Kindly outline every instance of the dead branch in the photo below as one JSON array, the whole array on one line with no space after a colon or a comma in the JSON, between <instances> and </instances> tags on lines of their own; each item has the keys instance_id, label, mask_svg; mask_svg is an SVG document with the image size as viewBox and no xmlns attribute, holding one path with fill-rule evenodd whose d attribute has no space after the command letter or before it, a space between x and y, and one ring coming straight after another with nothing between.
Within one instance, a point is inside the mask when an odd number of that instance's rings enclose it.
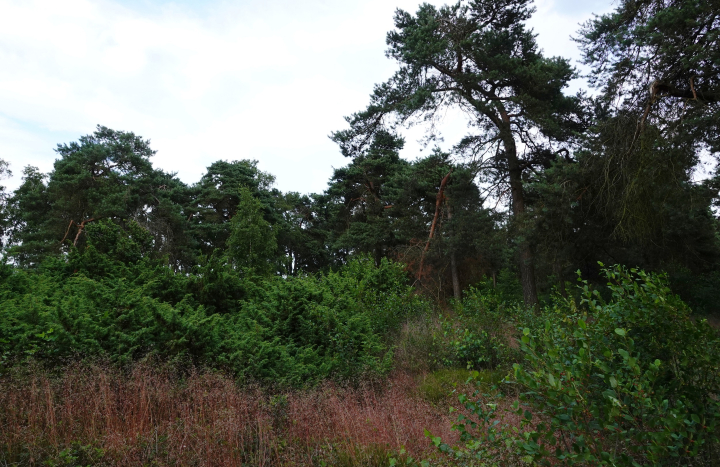
<instances>
[{"instance_id":1,"label":"dead branch","mask_svg":"<svg viewBox=\"0 0 720 467\"><path fill-rule=\"evenodd\" d=\"M442 180L436 198L436 206L433 221L432 221L428 239L421 255L421 259L418 271L417 280L421 279L425 256L429 249L432 238L433 238L439 215L441 206L444 199L444 191L452 172L452 168Z\"/></svg>"},{"instance_id":2,"label":"dead branch","mask_svg":"<svg viewBox=\"0 0 720 467\"><path fill-rule=\"evenodd\" d=\"M95 218L90 218L90 219L80 222L82 223L78 225L78 231L73 242L73 246L76 246L79 238L82 233L83 232L86 225L88 223L92 222L96 220Z\"/></svg>"},{"instance_id":3,"label":"dead branch","mask_svg":"<svg viewBox=\"0 0 720 467\"><path fill-rule=\"evenodd\" d=\"M67 228L64 236L60 243L63 244L67 238L69 234L71 228L74 224L78 229L76 235L73 242L73 246L76 246L79 239L85 228L88 223L98 220L100 218L91 218L83 221L79 224L74 221L75 220L70 220L69 224Z\"/></svg>"},{"instance_id":4,"label":"dead branch","mask_svg":"<svg viewBox=\"0 0 720 467\"><path fill-rule=\"evenodd\" d=\"M74 220L70 220L69 224L65 233L65 234L60 243L63 244L65 240L66 240L69 233L70 229L74 223L76 225L75 221Z\"/></svg>"},{"instance_id":5,"label":"dead branch","mask_svg":"<svg viewBox=\"0 0 720 467\"><path fill-rule=\"evenodd\" d=\"M690 89L680 89L676 87L658 80L654 81L651 85L650 90L650 96L652 101L657 97L661 97L665 96L689 99L707 103L711 103L720 101L720 93L714 92L704 92L700 89L699 93L695 88L694 81L691 77L689 81Z\"/></svg>"}]
</instances>

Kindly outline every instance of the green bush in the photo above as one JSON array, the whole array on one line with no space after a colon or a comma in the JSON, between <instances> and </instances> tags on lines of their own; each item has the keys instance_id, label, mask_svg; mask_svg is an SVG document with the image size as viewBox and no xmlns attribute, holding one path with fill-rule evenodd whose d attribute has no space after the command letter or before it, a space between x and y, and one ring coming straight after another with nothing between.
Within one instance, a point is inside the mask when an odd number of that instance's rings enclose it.
<instances>
[{"instance_id":1,"label":"green bush","mask_svg":"<svg viewBox=\"0 0 720 467\"><path fill-rule=\"evenodd\" d=\"M516 413L524 419L521 428L503 421L502 405L479 392L460 398L473 418L462 417L456 426L465 444L454 449L435 438L437 446L456 457L479 459L503 458L507 462L532 462L544 465L711 465L719 457L718 438L720 423L720 372L720 344L717 333L704 322L691 320L688 307L668 289L665 277L616 267L604 271L612 297L606 304L585 282L580 307L569 301L560 302L543 311L544 326L523 329L522 346L525 362L515 365L515 385L521 386L523 407L516 405Z\"/></svg>"},{"instance_id":2,"label":"green bush","mask_svg":"<svg viewBox=\"0 0 720 467\"><path fill-rule=\"evenodd\" d=\"M517 360L517 353L509 344L514 332L513 321L521 316L517 312L518 308L515 303L506 303L494 288L471 288L466 291L463 300L454 306L454 316L446 317L441 323L442 335L437 337L442 340L444 352L436 356L445 367L461 367L471 369L492 369L504 364L508 364Z\"/></svg>"},{"instance_id":3,"label":"green bush","mask_svg":"<svg viewBox=\"0 0 720 467\"><path fill-rule=\"evenodd\" d=\"M115 362L125 363L151 355L166 359L189 358L195 363L229 370L241 378L268 381L282 385L305 386L327 377L349 379L368 372L383 373L389 369L393 352L384 335L396 329L409 314L422 311L425 305L411 290L401 266L384 260L378 268L369 259L359 258L337 272L288 278L254 276L251 271L234 268L219 255L212 255L195 273L174 273L162 264L162 259L130 258L117 259L119 252L112 249L108 240L102 249L90 244L82 253L74 252L69 257L49 260L39 271L12 270L0 278L0 355L5 366L29 357L50 363L69 358L101 356ZM107 229L106 240L113 232L109 226L99 226ZM122 250L133 252L131 242Z\"/></svg>"}]
</instances>

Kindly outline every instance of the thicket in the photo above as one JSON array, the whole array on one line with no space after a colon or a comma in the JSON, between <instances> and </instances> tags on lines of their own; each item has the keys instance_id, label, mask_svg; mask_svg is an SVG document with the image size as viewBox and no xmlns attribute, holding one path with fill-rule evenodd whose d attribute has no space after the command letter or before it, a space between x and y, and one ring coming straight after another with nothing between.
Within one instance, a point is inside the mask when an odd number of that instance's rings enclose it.
<instances>
[{"instance_id":1,"label":"thicket","mask_svg":"<svg viewBox=\"0 0 720 467\"><path fill-rule=\"evenodd\" d=\"M38 270L22 270L4 264L0 286L0 355L5 366L30 358L55 364L74 358L101 357L123 365L150 356L225 369L241 379L296 386L311 385L325 378L352 379L368 373L383 374L390 369L393 347L387 336L397 331L404 318L423 311L426 305L412 290L401 265L383 260L378 268L369 258L356 258L338 271L285 278L259 275L252 269L235 269L227 258L217 253L203 259L203 264L191 273L175 273L164 265L141 256L148 235L138 225L130 225L131 237L124 236L113 223L101 222L89 227L91 240L82 252L75 250L66 258L47 259Z\"/></svg>"},{"instance_id":2,"label":"thicket","mask_svg":"<svg viewBox=\"0 0 720 467\"><path fill-rule=\"evenodd\" d=\"M537 314L527 315L517 323L520 355L502 383L490 387L481 380L476 392L459 395L463 410L454 427L460 433L463 444L453 447L435 436L434 443L460 465L521 465L528 463L543 465L714 465L720 452L720 335L703 320L693 319L689 308L667 287L667 277L619 267L604 269L609 297L604 300L601 292L583 280L579 300L558 297ZM499 353L505 346L499 342L489 355ZM479 379L476 371L470 379Z\"/></svg>"}]
</instances>

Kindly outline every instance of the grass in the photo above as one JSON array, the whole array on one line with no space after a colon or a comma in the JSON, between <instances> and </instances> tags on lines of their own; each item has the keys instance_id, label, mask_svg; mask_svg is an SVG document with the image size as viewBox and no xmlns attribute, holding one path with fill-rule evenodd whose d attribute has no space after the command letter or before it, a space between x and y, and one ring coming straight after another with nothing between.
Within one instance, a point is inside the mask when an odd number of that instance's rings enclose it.
<instances>
[{"instance_id":1,"label":"grass","mask_svg":"<svg viewBox=\"0 0 720 467\"><path fill-rule=\"evenodd\" d=\"M499 370L481 370L475 381L468 384L468 378L470 378L472 371L464 369L451 368L449 369L441 369L431 373L423 375L419 378L418 393L422 399L436 405L443 404L446 406L450 403L454 402L455 397L453 397L456 390L463 390L466 392L471 392L478 387L483 391L489 391L493 385L499 384L507 373Z\"/></svg>"},{"instance_id":2,"label":"grass","mask_svg":"<svg viewBox=\"0 0 720 467\"><path fill-rule=\"evenodd\" d=\"M436 314L423 314L413 317L404 323L394 344L394 361L396 368L400 368L404 372L412 374L422 374L436 370L440 367L437 356L443 352L440 341L435 337L442 333L440 316Z\"/></svg>"},{"instance_id":3,"label":"grass","mask_svg":"<svg viewBox=\"0 0 720 467\"><path fill-rule=\"evenodd\" d=\"M301 465L372 466L387 465L388 456L404 447L415 458L431 458L435 451L423 434L425 429L448 440L456 439L446 407L439 408L426 400L414 396L417 385L415 377L397 372L383 382L368 383L354 389L327 383L311 390L272 394L257 388L240 387L229 377L216 372L194 370L180 380L172 371L148 364L137 364L126 372L105 364L70 364L52 374L36 368L3 376L0 381L0 465L106 465L268 466Z\"/></svg>"},{"instance_id":4,"label":"grass","mask_svg":"<svg viewBox=\"0 0 720 467\"><path fill-rule=\"evenodd\" d=\"M425 435L426 430L451 445L459 441L459 433L450 429L458 414L450 414L447 407L458 404L453 391L473 392L476 383L466 384L470 370L442 367L443 356L452 350L440 336L443 331L440 314L427 314L411 318L393 338L395 371L383 380L367 380L352 388L328 382L309 390L284 391L240 385L230 376L218 372L198 369L176 371L185 364L165 365L146 361L124 369L101 363L72 363L51 370L34 365L20 365L0 377L0 465L53 466L57 467L141 465L154 466L313 466L372 467L389 465L390 457L402 452L417 459L429 459L432 465L449 465ZM476 382L488 389L506 375L500 370L481 370Z\"/></svg>"}]
</instances>

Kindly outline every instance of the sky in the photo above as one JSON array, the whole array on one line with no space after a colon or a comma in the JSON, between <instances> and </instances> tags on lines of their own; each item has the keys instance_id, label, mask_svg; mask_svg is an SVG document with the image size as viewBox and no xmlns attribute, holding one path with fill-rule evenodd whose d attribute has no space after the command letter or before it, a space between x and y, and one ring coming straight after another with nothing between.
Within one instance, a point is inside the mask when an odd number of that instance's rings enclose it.
<instances>
[{"instance_id":1,"label":"sky","mask_svg":"<svg viewBox=\"0 0 720 467\"><path fill-rule=\"evenodd\" d=\"M419 0L233 0L0 0L0 158L8 161L15 176L1 183L12 190L20 184L23 166L32 165L47 173L52 170L57 144L68 143L94 131L97 124L117 130L130 131L151 141L154 166L177 174L186 184L198 181L208 165L217 160L255 159L260 169L274 175L280 191L323 192L334 169L348 164L328 135L347 126L343 117L366 107L374 85L390 78L397 65L385 56L385 34L392 29L395 8L416 12ZM612 0L537 0L537 12L530 22L546 55L580 59L577 46L570 38L584 21L613 9ZM450 114L441 122L442 149L449 149L467 130L462 114ZM430 151L418 143L424 131L417 126L405 133L407 144L401 155L409 161ZM584 87L583 80L571 84L570 93ZM429 1L439 6L448 1Z\"/></svg>"}]
</instances>

